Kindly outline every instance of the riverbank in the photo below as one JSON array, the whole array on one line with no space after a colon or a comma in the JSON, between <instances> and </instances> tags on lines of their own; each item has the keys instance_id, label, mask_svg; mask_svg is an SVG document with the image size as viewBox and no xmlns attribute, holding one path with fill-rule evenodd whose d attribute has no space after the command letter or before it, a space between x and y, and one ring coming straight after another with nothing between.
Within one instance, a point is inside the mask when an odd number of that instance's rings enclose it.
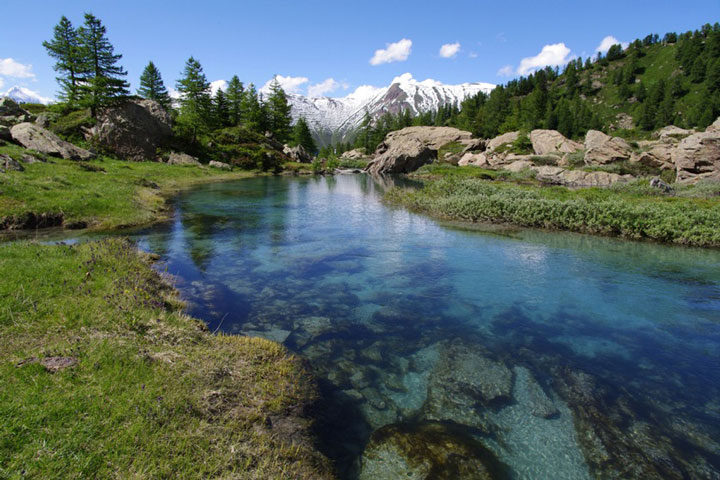
<instances>
[{"instance_id":1,"label":"riverbank","mask_svg":"<svg viewBox=\"0 0 720 480\"><path fill-rule=\"evenodd\" d=\"M389 203L445 219L472 222L506 223L526 227L532 227L620 237L637 240L649 240L680 245L707 247L720 247L720 186L713 184L680 187L677 191L669 193L650 187L647 179L608 188L569 189L565 187L544 185L530 178L519 178L499 175L496 171L470 167L441 167L430 166L420 170L411 176L425 183L421 189L392 189L384 196Z\"/></svg>"},{"instance_id":2,"label":"riverbank","mask_svg":"<svg viewBox=\"0 0 720 480\"><path fill-rule=\"evenodd\" d=\"M260 174L256 172L243 170L227 171L204 166L184 165L171 165L154 162L129 162L104 158L87 163L53 158L46 162L24 163L22 172L9 171L0 176L0 230L62 226L74 228L112 229L146 224L168 218L168 199L180 189L201 183L240 179ZM0 154L19 156L25 153L24 149L10 145L0 146Z\"/></svg>"},{"instance_id":3,"label":"riverbank","mask_svg":"<svg viewBox=\"0 0 720 480\"><path fill-rule=\"evenodd\" d=\"M314 449L308 431L312 421L304 416L304 408L315 399L314 383L300 361L276 343L257 338L211 335L202 322L185 315L174 291L151 266L149 257L121 238L74 245L40 245L21 241L0 246L1 303L0 315L0 439L0 477L66 478L167 477L181 472L185 478L233 477L242 478L330 478L328 461Z\"/></svg>"}]
</instances>

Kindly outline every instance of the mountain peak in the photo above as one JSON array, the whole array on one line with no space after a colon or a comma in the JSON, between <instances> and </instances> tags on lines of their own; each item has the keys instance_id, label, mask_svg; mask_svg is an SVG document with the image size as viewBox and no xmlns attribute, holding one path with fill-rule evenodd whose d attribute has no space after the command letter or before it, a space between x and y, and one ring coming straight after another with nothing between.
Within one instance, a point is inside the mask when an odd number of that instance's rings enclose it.
<instances>
[{"instance_id":1,"label":"mountain peak","mask_svg":"<svg viewBox=\"0 0 720 480\"><path fill-rule=\"evenodd\" d=\"M7 97L18 103L35 103L48 104L52 102L52 99L44 97L33 91L25 87L15 85L3 94L0 94L0 97Z\"/></svg>"},{"instance_id":2,"label":"mountain peak","mask_svg":"<svg viewBox=\"0 0 720 480\"><path fill-rule=\"evenodd\" d=\"M431 79L417 81L409 72L394 78L388 87L361 86L347 96L338 98L324 97L309 97L297 94L289 94L288 98L292 108L292 116L295 121L301 117L306 119L318 143L324 145L346 140L361 124L367 110L374 120L386 113L397 113L408 109L415 115L437 109L448 104L459 104L467 98L480 92L489 93L496 85L481 82L450 85Z\"/></svg>"}]
</instances>

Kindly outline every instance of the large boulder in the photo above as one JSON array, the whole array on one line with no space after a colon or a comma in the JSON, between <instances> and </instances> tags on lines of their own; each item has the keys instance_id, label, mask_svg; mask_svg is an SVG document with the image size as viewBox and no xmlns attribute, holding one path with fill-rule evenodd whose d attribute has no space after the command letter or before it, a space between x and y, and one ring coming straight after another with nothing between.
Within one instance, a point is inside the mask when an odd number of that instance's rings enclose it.
<instances>
[{"instance_id":1,"label":"large boulder","mask_svg":"<svg viewBox=\"0 0 720 480\"><path fill-rule=\"evenodd\" d=\"M530 140L533 146L534 151L536 155L544 155L556 153L562 154L575 152L582 149L583 145L568 139L559 132L555 130L539 130L533 130L530 134Z\"/></svg>"},{"instance_id":2,"label":"large boulder","mask_svg":"<svg viewBox=\"0 0 720 480\"><path fill-rule=\"evenodd\" d=\"M508 132L498 136L490 140L486 145L487 150L491 151L495 151L499 147L505 144L512 143L516 141L520 136L519 132L515 131L516 132Z\"/></svg>"},{"instance_id":3,"label":"large boulder","mask_svg":"<svg viewBox=\"0 0 720 480\"><path fill-rule=\"evenodd\" d=\"M469 152L464 154L461 158L458 163L459 166L466 166L470 165L473 166L484 167L489 166L487 155L483 152L477 153Z\"/></svg>"},{"instance_id":4,"label":"large boulder","mask_svg":"<svg viewBox=\"0 0 720 480\"><path fill-rule=\"evenodd\" d=\"M53 133L39 126L32 123L22 123L12 127L11 134L13 140L26 148L35 150L48 155L69 159L86 161L96 157L93 153L81 148L61 139Z\"/></svg>"},{"instance_id":5,"label":"large boulder","mask_svg":"<svg viewBox=\"0 0 720 480\"><path fill-rule=\"evenodd\" d=\"M341 159L350 160L356 160L365 159L369 157L369 155L365 154L365 150L360 148L344 152L340 157Z\"/></svg>"},{"instance_id":6,"label":"large boulder","mask_svg":"<svg viewBox=\"0 0 720 480\"><path fill-rule=\"evenodd\" d=\"M147 99L131 99L118 106L100 112L97 125L91 131L99 143L121 158L138 161L155 159L157 149L166 145L172 134L171 119L167 111L156 101Z\"/></svg>"},{"instance_id":7,"label":"large boulder","mask_svg":"<svg viewBox=\"0 0 720 480\"><path fill-rule=\"evenodd\" d=\"M359 480L395 479L422 480L445 479L463 479L488 480L506 478L508 472L507 467L500 462L491 451L471 435L458 426L433 422L394 424L384 426L373 433L363 453Z\"/></svg>"},{"instance_id":8,"label":"large boulder","mask_svg":"<svg viewBox=\"0 0 720 480\"><path fill-rule=\"evenodd\" d=\"M312 155L308 154L306 150L300 145L293 147L287 145L283 145L283 153L289 157L292 161L302 163L312 163L313 158Z\"/></svg>"},{"instance_id":9,"label":"large boulder","mask_svg":"<svg viewBox=\"0 0 720 480\"><path fill-rule=\"evenodd\" d=\"M586 136L585 143L585 155L584 160L587 165L604 165L616 162L629 160L633 152L629 144L622 138L609 136L597 130L589 130Z\"/></svg>"},{"instance_id":10,"label":"large boulder","mask_svg":"<svg viewBox=\"0 0 720 480\"><path fill-rule=\"evenodd\" d=\"M201 164L197 158L192 156L185 153L172 152L169 156L167 163L171 165L183 165L200 166Z\"/></svg>"},{"instance_id":11,"label":"large boulder","mask_svg":"<svg viewBox=\"0 0 720 480\"><path fill-rule=\"evenodd\" d=\"M653 137L658 139L662 142L667 143L677 143L684 138L691 135L696 132L692 130L683 129L679 127L673 125L669 125L653 133Z\"/></svg>"},{"instance_id":12,"label":"large boulder","mask_svg":"<svg viewBox=\"0 0 720 480\"><path fill-rule=\"evenodd\" d=\"M445 145L456 141L466 146L472 141L472 134L468 132L449 127L408 127L403 129L389 133L377 149L375 159L366 166L367 171L374 174L397 173L409 173L436 159L438 150Z\"/></svg>"},{"instance_id":13,"label":"large boulder","mask_svg":"<svg viewBox=\"0 0 720 480\"><path fill-rule=\"evenodd\" d=\"M677 145L670 142L660 141L654 142L640 142L640 146L643 147L643 151L639 153L634 153L631 155L630 162L644 165L648 167L663 169L674 169L675 167L672 161L672 155Z\"/></svg>"},{"instance_id":14,"label":"large boulder","mask_svg":"<svg viewBox=\"0 0 720 480\"><path fill-rule=\"evenodd\" d=\"M711 125L706 132L694 134L683 139L673 153L672 158L676 168L678 182L689 183L695 183L700 180L705 179L720 181L720 130Z\"/></svg>"}]
</instances>

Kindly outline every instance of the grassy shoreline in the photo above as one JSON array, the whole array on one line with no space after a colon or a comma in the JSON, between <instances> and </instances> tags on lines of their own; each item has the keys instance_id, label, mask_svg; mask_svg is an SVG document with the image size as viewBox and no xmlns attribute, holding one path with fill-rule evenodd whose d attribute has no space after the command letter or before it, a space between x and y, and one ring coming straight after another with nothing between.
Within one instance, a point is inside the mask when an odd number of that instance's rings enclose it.
<instances>
[{"instance_id":1,"label":"grassy shoreline","mask_svg":"<svg viewBox=\"0 0 720 480\"><path fill-rule=\"evenodd\" d=\"M182 306L167 281L151 268L149 258L124 239L115 238L69 246L17 242L0 245L0 273L4 280L0 286L0 400L0 478L146 478L171 477L181 473L184 478L331 478L329 462L314 449L309 431L311 421L302 411L315 397L314 382L299 359L289 354L280 344L257 338L211 335L202 322L182 314ZM54 371L54 362L68 365Z\"/></svg>"},{"instance_id":2,"label":"grassy shoreline","mask_svg":"<svg viewBox=\"0 0 720 480\"><path fill-rule=\"evenodd\" d=\"M470 222L504 223L518 226L570 231L597 235L614 236L636 240L650 240L669 244L704 247L720 247L720 198L714 188L690 187L678 191L676 195L665 195L647 186L643 179L631 184L609 188L587 188L574 190L563 187L551 187L528 181L518 182L499 180L490 173L485 173L475 167L461 167L448 172L441 170L420 172L416 177L425 184L419 189L392 189L386 193L385 199L389 204L396 205L443 219Z\"/></svg>"},{"instance_id":3,"label":"grassy shoreline","mask_svg":"<svg viewBox=\"0 0 720 480\"><path fill-rule=\"evenodd\" d=\"M169 213L167 199L181 189L202 183L234 180L263 174L259 172L238 170L229 172L208 167L170 165L152 162L130 162L104 158L89 163L77 162L71 160L51 159L46 163L23 164L25 171L21 172L10 171L0 175L0 230L49 227L62 225L71 228L114 229L147 224L163 220ZM6 146L0 148L0 152L18 157L25 151L18 147Z\"/></svg>"}]
</instances>

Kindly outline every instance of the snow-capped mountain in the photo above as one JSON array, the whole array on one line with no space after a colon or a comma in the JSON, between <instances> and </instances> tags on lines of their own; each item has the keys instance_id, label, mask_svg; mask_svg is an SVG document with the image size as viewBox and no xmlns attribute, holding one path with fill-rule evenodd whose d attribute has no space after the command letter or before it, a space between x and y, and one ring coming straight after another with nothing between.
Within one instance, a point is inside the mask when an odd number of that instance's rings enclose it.
<instances>
[{"instance_id":1,"label":"snow-capped mountain","mask_svg":"<svg viewBox=\"0 0 720 480\"><path fill-rule=\"evenodd\" d=\"M33 91L25 87L15 85L6 92L0 94L0 97L8 97L18 103L37 103L48 104L52 102L52 99L44 97Z\"/></svg>"},{"instance_id":2,"label":"snow-capped mountain","mask_svg":"<svg viewBox=\"0 0 720 480\"><path fill-rule=\"evenodd\" d=\"M460 104L464 99L480 92L488 93L496 86L488 83L465 83L457 85L446 85L434 80L416 81L409 73L393 79L390 86L382 88L367 86L360 87L348 96L340 98L320 97L312 98L297 94L288 94L294 120L304 116L320 145L347 140L347 136L357 129L362 123L366 109L374 120L387 112L394 114L409 109L413 115L437 109L442 106L454 103Z\"/></svg>"}]
</instances>

